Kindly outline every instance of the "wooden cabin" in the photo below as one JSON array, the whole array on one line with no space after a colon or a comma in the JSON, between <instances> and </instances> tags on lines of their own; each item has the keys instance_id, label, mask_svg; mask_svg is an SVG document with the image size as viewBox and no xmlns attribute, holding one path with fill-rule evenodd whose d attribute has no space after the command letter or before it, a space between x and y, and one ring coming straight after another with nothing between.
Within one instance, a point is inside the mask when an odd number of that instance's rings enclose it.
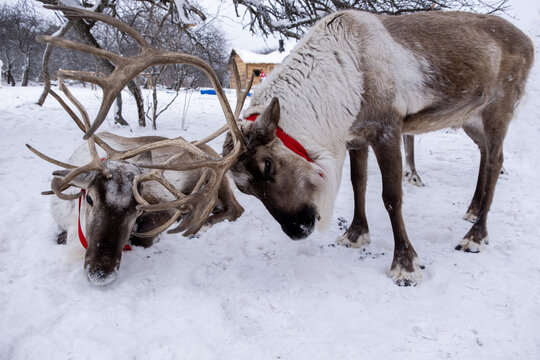
<instances>
[{"instance_id":1,"label":"wooden cabin","mask_svg":"<svg viewBox=\"0 0 540 360\"><path fill-rule=\"evenodd\" d=\"M275 67L279 65L290 52L290 48L287 52L281 43L280 45L280 49L267 54L259 54L249 51L236 48L232 50L229 60L229 70L231 75L230 80L230 88L236 88L236 82L232 73L232 61L236 62L239 72L242 88L245 88L251 76L251 72L255 72L255 76L253 86L259 84L265 76L272 72Z\"/></svg>"}]
</instances>

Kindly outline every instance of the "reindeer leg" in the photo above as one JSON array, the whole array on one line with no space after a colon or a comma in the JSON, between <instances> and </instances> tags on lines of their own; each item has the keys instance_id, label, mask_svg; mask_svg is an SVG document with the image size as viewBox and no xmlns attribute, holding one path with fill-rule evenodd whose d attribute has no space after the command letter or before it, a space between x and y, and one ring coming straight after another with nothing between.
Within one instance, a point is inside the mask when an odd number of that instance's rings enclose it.
<instances>
[{"instance_id":1,"label":"reindeer leg","mask_svg":"<svg viewBox=\"0 0 540 360\"><path fill-rule=\"evenodd\" d=\"M481 251L484 245L488 243L487 222L487 217L493 198L496 183L499 176L503 161L503 141L506 134L508 124L512 116L512 111L508 111L508 107L501 107L496 104L485 109L482 115L484 130L486 149L484 194L482 200L478 217L475 223L456 248L458 250L469 252L477 252ZM510 108L514 108L512 103Z\"/></svg>"},{"instance_id":2,"label":"reindeer leg","mask_svg":"<svg viewBox=\"0 0 540 360\"><path fill-rule=\"evenodd\" d=\"M400 135L399 130L394 130L386 126L384 129L380 129L378 134L372 139L371 144L377 159L381 172L383 187L382 197L390 218L395 242L394 256L389 275L393 279L395 283L401 286L405 286L416 285L421 278L418 266L416 262L417 258L417 254L408 239L402 215L402 190L401 186L402 178L402 162L400 144Z\"/></svg>"},{"instance_id":3,"label":"reindeer leg","mask_svg":"<svg viewBox=\"0 0 540 360\"><path fill-rule=\"evenodd\" d=\"M358 248L370 243L369 231L365 209L365 197L367 178L367 167L368 145L366 144L360 148L353 150L349 150L351 170L351 180L353 188L354 198L354 216L351 224L344 234L337 240L339 244Z\"/></svg>"},{"instance_id":4,"label":"reindeer leg","mask_svg":"<svg viewBox=\"0 0 540 360\"><path fill-rule=\"evenodd\" d=\"M402 135L403 140L405 156L405 169L403 173L403 176L405 180L414 185L421 187L425 186L417 172L415 167L414 152L414 135Z\"/></svg>"},{"instance_id":5,"label":"reindeer leg","mask_svg":"<svg viewBox=\"0 0 540 360\"><path fill-rule=\"evenodd\" d=\"M486 143L483 129L470 123L467 123L462 126L465 132L475 143L479 148L481 156L477 184L473 197L466 213L463 218L463 219L474 223L477 219L479 215L485 188L486 174Z\"/></svg>"}]
</instances>

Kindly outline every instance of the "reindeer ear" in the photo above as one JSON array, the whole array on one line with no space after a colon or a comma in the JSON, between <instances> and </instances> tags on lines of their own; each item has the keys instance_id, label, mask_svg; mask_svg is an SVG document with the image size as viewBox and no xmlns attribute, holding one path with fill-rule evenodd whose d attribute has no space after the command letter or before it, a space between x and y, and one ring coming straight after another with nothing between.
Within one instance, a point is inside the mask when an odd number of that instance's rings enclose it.
<instances>
[{"instance_id":1,"label":"reindeer ear","mask_svg":"<svg viewBox=\"0 0 540 360\"><path fill-rule=\"evenodd\" d=\"M253 127L254 135L256 142L260 144L267 144L276 137L275 133L279 122L280 116L280 106L278 98L274 97L269 105L259 117L255 123Z\"/></svg>"}]
</instances>

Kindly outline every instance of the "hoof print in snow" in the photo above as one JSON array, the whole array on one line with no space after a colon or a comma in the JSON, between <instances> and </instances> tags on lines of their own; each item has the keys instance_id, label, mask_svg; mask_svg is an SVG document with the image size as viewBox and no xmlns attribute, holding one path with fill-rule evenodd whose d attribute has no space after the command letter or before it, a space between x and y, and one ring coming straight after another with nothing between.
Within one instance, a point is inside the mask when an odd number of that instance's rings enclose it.
<instances>
[{"instance_id":1,"label":"hoof print in snow","mask_svg":"<svg viewBox=\"0 0 540 360\"><path fill-rule=\"evenodd\" d=\"M358 259L362 261L369 258L374 259L376 259L380 257L385 255L385 253L383 252L377 253L373 253L364 249L363 250L363 251Z\"/></svg>"},{"instance_id":2,"label":"hoof print in snow","mask_svg":"<svg viewBox=\"0 0 540 360\"><path fill-rule=\"evenodd\" d=\"M342 217L338 217L338 224L339 230L344 231L346 231L348 227L348 223L346 219Z\"/></svg>"},{"instance_id":3,"label":"hoof print in snow","mask_svg":"<svg viewBox=\"0 0 540 360\"><path fill-rule=\"evenodd\" d=\"M417 283L418 282L407 279L401 279L403 280L398 280L396 281L396 285L403 287L413 287L417 286Z\"/></svg>"}]
</instances>

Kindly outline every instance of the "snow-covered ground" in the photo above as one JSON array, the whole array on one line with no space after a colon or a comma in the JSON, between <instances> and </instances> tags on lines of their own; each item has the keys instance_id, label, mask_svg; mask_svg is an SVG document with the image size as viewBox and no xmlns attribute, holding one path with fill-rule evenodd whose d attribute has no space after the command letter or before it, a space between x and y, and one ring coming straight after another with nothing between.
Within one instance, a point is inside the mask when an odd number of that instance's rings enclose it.
<instances>
[{"instance_id":1,"label":"snow-covered ground","mask_svg":"<svg viewBox=\"0 0 540 360\"><path fill-rule=\"evenodd\" d=\"M81 140L81 133L52 97L42 108L34 104L41 88L0 88L0 200L0 359L453 359L540 359L540 191L540 152L536 143L540 133L540 63L538 59L529 81L528 92L505 141L505 167L509 173L500 177L489 219L490 244L481 254L465 254L453 249L471 225L461 219L474 190L479 157L475 144L461 131L448 130L416 137L417 167L427 187L419 188L404 183L404 214L409 236L425 267L422 284L413 288L396 287L386 275L392 259L393 241L389 220L380 198L380 175L374 159L370 154L367 203L372 242L365 250L333 246L341 231L338 217L351 220L353 207L348 165L345 169L331 228L325 233L316 233L304 241L290 241L257 199L236 193L246 212L234 223L220 223L193 240L165 234L149 249L136 248L124 254L118 279L107 287L91 287L83 272L84 250L77 241L62 247L55 242L58 230L49 212L49 200L39 194L48 188L53 166L35 157L23 145L27 142L55 158L66 160ZM132 120L132 132L106 122L101 128L123 135L157 134L195 139L209 133L224 122L215 96L193 95L189 110L187 132L179 128L184 97L158 119L158 132L136 127L133 101L125 94L126 117ZM99 104L99 94L87 88L73 88L74 93L95 113ZM540 59L540 18L529 32L536 44L536 58ZM212 143L219 151L222 138ZM163 99L172 95L164 91L159 94Z\"/></svg>"}]
</instances>

